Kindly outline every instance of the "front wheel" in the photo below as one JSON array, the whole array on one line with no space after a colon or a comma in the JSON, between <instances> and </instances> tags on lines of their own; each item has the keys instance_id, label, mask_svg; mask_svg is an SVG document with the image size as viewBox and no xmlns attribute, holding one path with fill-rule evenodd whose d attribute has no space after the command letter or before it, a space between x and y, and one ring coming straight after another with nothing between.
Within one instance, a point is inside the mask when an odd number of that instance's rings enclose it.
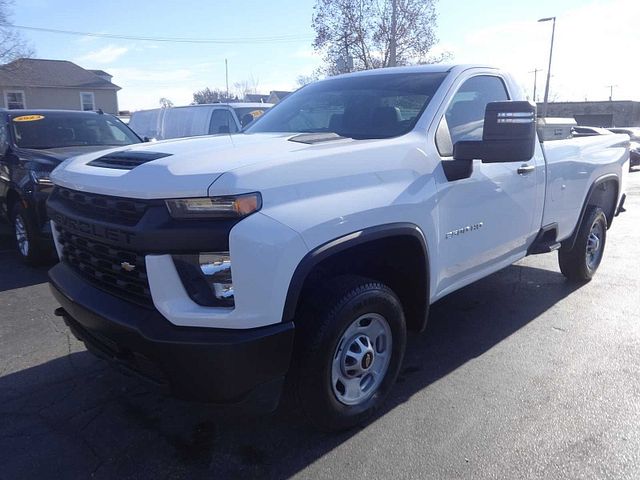
<instances>
[{"instance_id":1,"label":"front wheel","mask_svg":"<svg viewBox=\"0 0 640 480\"><path fill-rule=\"evenodd\" d=\"M45 245L45 240L39 234L34 222L31 217L30 213L21 203L17 203L14 207L12 213L12 221L14 229L16 245L20 257L25 264L32 266L43 264L51 253L51 248Z\"/></svg>"},{"instance_id":2,"label":"front wheel","mask_svg":"<svg viewBox=\"0 0 640 480\"><path fill-rule=\"evenodd\" d=\"M298 400L305 414L318 429L331 431L343 430L363 423L370 418L385 400L396 380L404 355L406 340L406 328L402 307L395 293L382 283L360 277L345 277L332 280L334 286L315 302L316 307L305 316L297 333L297 349L295 362L299 362L296 386Z\"/></svg>"},{"instance_id":3,"label":"front wheel","mask_svg":"<svg viewBox=\"0 0 640 480\"><path fill-rule=\"evenodd\" d=\"M607 223L606 217L602 209L598 207L593 206L588 208L582 223L580 226L574 245L572 249L561 248L558 253L559 264L560 269L564 276L573 281L585 282L591 280L601 262L603 255L606 241Z\"/></svg>"}]
</instances>

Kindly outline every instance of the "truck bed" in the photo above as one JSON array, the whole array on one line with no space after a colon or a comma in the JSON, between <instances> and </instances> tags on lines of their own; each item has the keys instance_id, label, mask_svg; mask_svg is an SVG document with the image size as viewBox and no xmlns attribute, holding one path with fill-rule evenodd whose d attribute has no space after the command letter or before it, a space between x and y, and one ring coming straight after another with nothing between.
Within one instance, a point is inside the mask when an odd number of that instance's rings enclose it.
<instances>
[{"instance_id":1,"label":"truck bed","mask_svg":"<svg viewBox=\"0 0 640 480\"><path fill-rule=\"evenodd\" d=\"M584 199L594 182L610 174L618 174L623 180L628 169L628 157L629 139L627 135L613 134L542 142L542 149L546 163L546 181L545 204L542 226L555 223L559 226L557 240L562 241L571 235L578 222ZM618 199L621 192L617 192Z\"/></svg>"}]
</instances>

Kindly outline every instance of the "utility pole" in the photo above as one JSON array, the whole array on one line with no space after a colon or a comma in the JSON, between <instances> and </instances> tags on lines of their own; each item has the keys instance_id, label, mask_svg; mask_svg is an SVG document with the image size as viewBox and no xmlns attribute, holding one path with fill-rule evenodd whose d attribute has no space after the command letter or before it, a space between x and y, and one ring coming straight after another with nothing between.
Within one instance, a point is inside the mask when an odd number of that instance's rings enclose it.
<instances>
[{"instance_id":1,"label":"utility pole","mask_svg":"<svg viewBox=\"0 0 640 480\"><path fill-rule=\"evenodd\" d=\"M226 100L228 103L229 99L229 90L228 71L228 61L225 57L225 68L226 88Z\"/></svg>"},{"instance_id":2,"label":"utility pole","mask_svg":"<svg viewBox=\"0 0 640 480\"><path fill-rule=\"evenodd\" d=\"M547 73L547 77L545 89L544 101L543 108L542 117L546 117L548 110L548 102L549 88L551 73L552 56L553 52L554 40L555 32L556 16L543 18L538 20L538 22L542 22L553 21L551 41L550 51L549 56L549 63Z\"/></svg>"},{"instance_id":3,"label":"utility pole","mask_svg":"<svg viewBox=\"0 0 640 480\"><path fill-rule=\"evenodd\" d=\"M391 22L391 33L389 49L389 66L394 68L397 64L397 37L397 0L391 0L392 5Z\"/></svg>"},{"instance_id":4,"label":"utility pole","mask_svg":"<svg viewBox=\"0 0 640 480\"><path fill-rule=\"evenodd\" d=\"M533 95L533 102L537 102L536 96L537 88L537 73L543 71L540 69L535 68L534 70L529 72L534 74L534 78Z\"/></svg>"},{"instance_id":5,"label":"utility pole","mask_svg":"<svg viewBox=\"0 0 640 480\"><path fill-rule=\"evenodd\" d=\"M606 87L610 89L610 92L609 101L612 101L613 95L613 91L614 87L616 87L619 85L607 85Z\"/></svg>"}]
</instances>

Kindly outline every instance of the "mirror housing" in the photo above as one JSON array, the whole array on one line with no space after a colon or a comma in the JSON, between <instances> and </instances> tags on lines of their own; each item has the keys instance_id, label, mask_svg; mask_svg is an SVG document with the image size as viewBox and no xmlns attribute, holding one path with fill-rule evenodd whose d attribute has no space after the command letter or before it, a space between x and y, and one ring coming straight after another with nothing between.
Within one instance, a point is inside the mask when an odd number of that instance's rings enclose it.
<instances>
[{"instance_id":1,"label":"mirror housing","mask_svg":"<svg viewBox=\"0 0 640 480\"><path fill-rule=\"evenodd\" d=\"M536 137L536 105L528 101L504 101L488 103L485 111L483 137L482 141L460 141L455 143L452 157L456 160L473 160L478 159L486 163L511 162L524 162L529 160L534 156Z\"/></svg>"}]
</instances>

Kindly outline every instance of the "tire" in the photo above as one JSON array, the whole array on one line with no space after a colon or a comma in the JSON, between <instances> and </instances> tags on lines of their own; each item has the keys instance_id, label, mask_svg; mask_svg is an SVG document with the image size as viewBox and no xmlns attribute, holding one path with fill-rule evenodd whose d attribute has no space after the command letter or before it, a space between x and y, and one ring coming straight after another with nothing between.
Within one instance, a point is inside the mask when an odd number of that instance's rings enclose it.
<instances>
[{"instance_id":1,"label":"tire","mask_svg":"<svg viewBox=\"0 0 640 480\"><path fill-rule=\"evenodd\" d=\"M330 280L333 287L311 299L296 336L296 349L294 361L296 396L302 411L315 427L324 431L338 431L347 429L366 422L383 403L395 382L404 356L406 341L406 324L400 301L393 291L383 284L366 278L349 276Z\"/></svg>"},{"instance_id":2,"label":"tire","mask_svg":"<svg viewBox=\"0 0 640 480\"><path fill-rule=\"evenodd\" d=\"M570 280L580 282L590 281L597 270L603 257L606 242L607 222L606 217L602 209L598 207L591 206L587 209L583 221L579 227L578 233L573 248L569 250L563 247L558 251L558 257L560 269L564 276Z\"/></svg>"},{"instance_id":3,"label":"tire","mask_svg":"<svg viewBox=\"0 0 640 480\"><path fill-rule=\"evenodd\" d=\"M52 248L46 244L46 239L42 238L29 211L20 203L17 203L13 208L11 217L15 236L17 251L22 261L26 264L32 266L36 266L44 264L51 254Z\"/></svg>"}]
</instances>

